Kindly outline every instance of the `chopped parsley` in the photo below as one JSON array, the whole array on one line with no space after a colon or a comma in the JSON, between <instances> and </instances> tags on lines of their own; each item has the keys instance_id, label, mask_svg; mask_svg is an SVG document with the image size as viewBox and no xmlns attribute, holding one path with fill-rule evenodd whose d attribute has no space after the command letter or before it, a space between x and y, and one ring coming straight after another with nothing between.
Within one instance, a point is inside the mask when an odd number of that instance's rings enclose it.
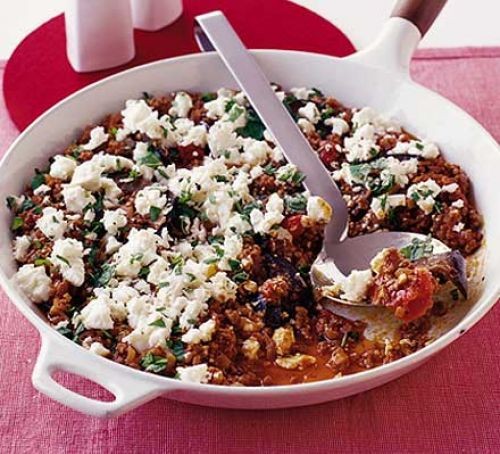
<instances>
[{"instance_id":1,"label":"chopped parsley","mask_svg":"<svg viewBox=\"0 0 500 454\"><path fill-rule=\"evenodd\" d=\"M130 170L128 177L134 180L140 177L141 175L140 171L137 169L134 168Z\"/></svg>"},{"instance_id":2,"label":"chopped parsley","mask_svg":"<svg viewBox=\"0 0 500 454\"><path fill-rule=\"evenodd\" d=\"M291 167L290 168L283 172L278 175L278 180L280 181L292 183L292 184L297 185L301 184L305 179L306 178L305 174L304 174L295 168Z\"/></svg>"},{"instance_id":3,"label":"chopped parsley","mask_svg":"<svg viewBox=\"0 0 500 454\"><path fill-rule=\"evenodd\" d=\"M154 326L164 328L166 327L165 320L164 322L163 318L158 318L158 319L150 323L149 322L149 326Z\"/></svg>"},{"instance_id":4,"label":"chopped parsley","mask_svg":"<svg viewBox=\"0 0 500 454\"><path fill-rule=\"evenodd\" d=\"M150 146L147 152L139 161L140 164L155 169L162 165L162 162L156 151L154 147Z\"/></svg>"},{"instance_id":5,"label":"chopped parsley","mask_svg":"<svg viewBox=\"0 0 500 454\"><path fill-rule=\"evenodd\" d=\"M209 102L214 100L217 99L217 94L215 93L208 92L203 94L202 93L201 99L204 103Z\"/></svg>"},{"instance_id":6,"label":"chopped parsley","mask_svg":"<svg viewBox=\"0 0 500 454\"><path fill-rule=\"evenodd\" d=\"M241 107L237 105L234 105L229 113L229 121L234 122L245 112L244 108Z\"/></svg>"},{"instance_id":7,"label":"chopped parsley","mask_svg":"<svg viewBox=\"0 0 500 454\"><path fill-rule=\"evenodd\" d=\"M246 272L242 271L238 273L234 275L233 275L232 279L237 283L241 283L246 281L249 279L249 275Z\"/></svg>"},{"instance_id":8,"label":"chopped parsley","mask_svg":"<svg viewBox=\"0 0 500 454\"><path fill-rule=\"evenodd\" d=\"M36 173L31 182L31 187L34 191L35 190L39 187L45 183L45 175L42 173L37 170L39 169L35 169L35 171Z\"/></svg>"},{"instance_id":9,"label":"chopped parsley","mask_svg":"<svg viewBox=\"0 0 500 454\"><path fill-rule=\"evenodd\" d=\"M410 244L400 249L401 254L408 259L412 261L418 260L418 259L432 255L433 251L432 239L429 235L425 240L421 240L415 237Z\"/></svg>"},{"instance_id":10,"label":"chopped parsley","mask_svg":"<svg viewBox=\"0 0 500 454\"><path fill-rule=\"evenodd\" d=\"M225 113L229 113L232 110L233 106L237 105L235 100L233 99L231 99L227 101L224 107L224 109Z\"/></svg>"},{"instance_id":11,"label":"chopped parsley","mask_svg":"<svg viewBox=\"0 0 500 454\"><path fill-rule=\"evenodd\" d=\"M157 207L153 206L151 206L149 214L151 219L153 222L157 221L160 216L161 212L161 209Z\"/></svg>"},{"instance_id":12,"label":"chopped parsley","mask_svg":"<svg viewBox=\"0 0 500 454\"><path fill-rule=\"evenodd\" d=\"M290 214L300 213L305 211L307 206L307 198L303 194L299 194L294 196L285 196L284 202L286 210Z\"/></svg>"},{"instance_id":13,"label":"chopped parsley","mask_svg":"<svg viewBox=\"0 0 500 454\"><path fill-rule=\"evenodd\" d=\"M154 373L159 373L163 371L167 368L168 364L168 359L164 357L152 354L150 352L142 357L140 364L146 371Z\"/></svg>"},{"instance_id":14,"label":"chopped parsley","mask_svg":"<svg viewBox=\"0 0 500 454\"><path fill-rule=\"evenodd\" d=\"M249 109L247 113L247 122L245 126L241 128L236 129L236 133L244 137L250 137L257 140L264 140L264 132L266 128L262 122L253 109Z\"/></svg>"},{"instance_id":15,"label":"chopped parsley","mask_svg":"<svg viewBox=\"0 0 500 454\"><path fill-rule=\"evenodd\" d=\"M70 264L69 260L62 256L58 255L56 255L56 258L64 263L68 266L70 266Z\"/></svg>"},{"instance_id":16,"label":"chopped parsley","mask_svg":"<svg viewBox=\"0 0 500 454\"><path fill-rule=\"evenodd\" d=\"M14 217L11 224L11 230L15 231L23 227L24 223L24 220L20 217Z\"/></svg>"},{"instance_id":17,"label":"chopped parsley","mask_svg":"<svg viewBox=\"0 0 500 454\"><path fill-rule=\"evenodd\" d=\"M143 279L146 279L149 274L150 270L151 269L147 266L143 266L145 267L141 267L140 272L139 270L138 276Z\"/></svg>"},{"instance_id":18,"label":"chopped parsley","mask_svg":"<svg viewBox=\"0 0 500 454\"><path fill-rule=\"evenodd\" d=\"M183 361L185 352L184 351L184 346L181 340L168 340L166 343L167 346L172 352L174 354L178 361Z\"/></svg>"},{"instance_id":19,"label":"chopped parsley","mask_svg":"<svg viewBox=\"0 0 500 454\"><path fill-rule=\"evenodd\" d=\"M240 270L241 270L241 261L239 260L234 259L230 258L229 260L228 258L228 263L231 269L231 271L236 272Z\"/></svg>"},{"instance_id":20,"label":"chopped parsley","mask_svg":"<svg viewBox=\"0 0 500 454\"><path fill-rule=\"evenodd\" d=\"M111 265L107 264L105 264L101 267L101 271L99 275L95 277L95 285L98 287L105 287L109 282L113 276L115 272L115 267Z\"/></svg>"},{"instance_id":21,"label":"chopped parsley","mask_svg":"<svg viewBox=\"0 0 500 454\"><path fill-rule=\"evenodd\" d=\"M37 266L42 266L46 265L49 266L51 265L51 261L47 258L37 258L36 260L35 258L34 265Z\"/></svg>"}]
</instances>

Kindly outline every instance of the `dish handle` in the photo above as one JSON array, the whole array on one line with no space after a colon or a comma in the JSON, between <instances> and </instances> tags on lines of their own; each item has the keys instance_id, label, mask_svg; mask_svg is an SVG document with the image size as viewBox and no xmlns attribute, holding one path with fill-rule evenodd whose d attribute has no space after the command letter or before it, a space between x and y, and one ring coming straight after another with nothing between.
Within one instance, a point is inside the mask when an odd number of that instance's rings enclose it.
<instances>
[{"instance_id":1,"label":"dish handle","mask_svg":"<svg viewBox=\"0 0 500 454\"><path fill-rule=\"evenodd\" d=\"M88 353L75 345L70 344L64 339L55 339L53 335L41 334L41 348L32 375L32 383L37 390L60 403L80 412L93 416L102 417L113 417L122 414L155 398L168 391L165 386L153 383L145 377L133 376L129 373L121 373L117 369L117 365L107 360L89 361ZM115 399L111 401L102 401L83 396L59 384L52 376L57 370L74 374L98 384L114 395Z\"/></svg>"},{"instance_id":2,"label":"dish handle","mask_svg":"<svg viewBox=\"0 0 500 454\"><path fill-rule=\"evenodd\" d=\"M398 0L389 18L377 39L366 48L345 59L399 73L403 76L409 77L409 64L415 50L423 37L429 29L447 2L447 0Z\"/></svg>"}]
</instances>

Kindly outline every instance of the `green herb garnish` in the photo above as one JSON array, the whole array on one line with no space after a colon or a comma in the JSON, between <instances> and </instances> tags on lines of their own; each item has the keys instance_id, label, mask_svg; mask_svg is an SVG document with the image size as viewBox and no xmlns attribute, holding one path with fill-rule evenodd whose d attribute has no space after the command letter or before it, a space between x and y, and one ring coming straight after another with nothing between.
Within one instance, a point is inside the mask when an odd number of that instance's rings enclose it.
<instances>
[{"instance_id":1,"label":"green herb garnish","mask_svg":"<svg viewBox=\"0 0 500 454\"><path fill-rule=\"evenodd\" d=\"M156 320L150 323L149 322L149 326L154 326L164 328L166 327L165 323L163 319L164 318L160 318Z\"/></svg>"},{"instance_id":2,"label":"green herb garnish","mask_svg":"<svg viewBox=\"0 0 500 454\"><path fill-rule=\"evenodd\" d=\"M151 206L149 214L151 219L153 222L157 221L161 213L161 209L157 207L153 206Z\"/></svg>"},{"instance_id":3,"label":"green herb garnish","mask_svg":"<svg viewBox=\"0 0 500 454\"><path fill-rule=\"evenodd\" d=\"M242 271L238 273L234 275L233 275L232 279L237 283L241 283L246 281L249 279L249 275L246 272Z\"/></svg>"},{"instance_id":4,"label":"green herb garnish","mask_svg":"<svg viewBox=\"0 0 500 454\"><path fill-rule=\"evenodd\" d=\"M61 261L65 263L68 266L70 266L70 264L69 260L62 256L58 255L56 255L56 258Z\"/></svg>"},{"instance_id":5,"label":"green herb garnish","mask_svg":"<svg viewBox=\"0 0 500 454\"><path fill-rule=\"evenodd\" d=\"M432 255L433 251L432 239L429 235L425 240L414 238L410 244L400 249L401 254L408 259L412 261L418 260L418 259Z\"/></svg>"},{"instance_id":6,"label":"green herb garnish","mask_svg":"<svg viewBox=\"0 0 500 454\"><path fill-rule=\"evenodd\" d=\"M151 353L147 353L141 360L140 364L146 371L154 373L159 373L163 371L167 368L168 364L168 359L164 357L158 356Z\"/></svg>"},{"instance_id":7,"label":"green herb garnish","mask_svg":"<svg viewBox=\"0 0 500 454\"><path fill-rule=\"evenodd\" d=\"M42 266L46 265L50 266L51 265L51 261L47 258L37 258L36 260L35 258L34 265L37 266Z\"/></svg>"},{"instance_id":8,"label":"green herb garnish","mask_svg":"<svg viewBox=\"0 0 500 454\"><path fill-rule=\"evenodd\" d=\"M23 227L24 223L24 220L20 217L14 217L11 224L11 230L15 231Z\"/></svg>"},{"instance_id":9,"label":"green herb garnish","mask_svg":"<svg viewBox=\"0 0 500 454\"><path fill-rule=\"evenodd\" d=\"M43 184L45 183L45 175L37 170L36 168L35 171L36 173L31 182L31 186L33 190L35 190Z\"/></svg>"},{"instance_id":10,"label":"green herb garnish","mask_svg":"<svg viewBox=\"0 0 500 454\"><path fill-rule=\"evenodd\" d=\"M266 128L260 119L255 112L250 108L247 113L247 122L245 126L241 128L236 129L236 133L244 137L249 137L253 138L257 140L264 140L264 132Z\"/></svg>"},{"instance_id":11,"label":"green herb garnish","mask_svg":"<svg viewBox=\"0 0 500 454\"><path fill-rule=\"evenodd\" d=\"M202 93L201 99L204 103L209 102L214 100L217 99L217 94L215 93L208 92L203 94Z\"/></svg>"}]
</instances>

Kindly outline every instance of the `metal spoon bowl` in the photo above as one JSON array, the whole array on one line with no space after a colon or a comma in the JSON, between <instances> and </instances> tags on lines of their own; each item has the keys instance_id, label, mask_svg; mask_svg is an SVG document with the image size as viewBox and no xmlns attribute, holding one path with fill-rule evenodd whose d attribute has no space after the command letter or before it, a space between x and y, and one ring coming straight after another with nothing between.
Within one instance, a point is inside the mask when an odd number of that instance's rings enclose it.
<instances>
[{"instance_id":1,"label":"metal spoon bowl","mask_svg":"<svg viewBox=\"0 0 500 454\"><path fill-rule=\"evenodd\" d=\"M422 234L406 232L381 231L369 234L346 239L340 242L333 242L325 240L324 247L311 268L310 276L313 286L318 288L330 286L334 283L341 283L351 271L369 269L371 260L383 249L389 247L400 249L412 243L413 240L425 241L428 237ZM351 301L324 293L322 296L335 302L346 305L367 307L372 305L366 301ZM433 254L445 254L451 251L444 243L432 237L431 243ZM465 269L465 263L456 265ZM459 255L460 259L464 261L463 257Z\"/></svg>"}]
</instances>

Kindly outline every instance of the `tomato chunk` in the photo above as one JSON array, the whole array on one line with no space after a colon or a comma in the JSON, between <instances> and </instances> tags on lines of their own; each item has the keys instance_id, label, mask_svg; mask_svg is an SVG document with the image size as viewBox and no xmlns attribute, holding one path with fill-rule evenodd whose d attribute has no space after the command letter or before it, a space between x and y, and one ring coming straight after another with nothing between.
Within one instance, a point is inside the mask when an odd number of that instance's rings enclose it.
<instances>
[{"instance_id":1,"label":"tomato chunk","mask_svg":"<svg viewBox=\"0 0 500 454\"><path fill-rule=\"evenodd\" d=\"M282 227L289 231L293 238L297 238L304 233L304 227L302 223L302 215L298 214L299 215L292 215L285 218L282 222Z\"/></svg>"},{"instance_id":2,"label":"tomato chunk","mask_svg":"<svg viewBox=\"0 0 500 454\"><path fill-rule=\"evenodd\" d=\"M408 283L401 288L397 290L393 296L390 297L391 301L388 307L394 308L394 312L396 316L405 322L410 322L424 315L433 305L433 297L436 287L436 282L430 271L424 268L416 268L412 274Z\"/></svg>"}]
</instances>

